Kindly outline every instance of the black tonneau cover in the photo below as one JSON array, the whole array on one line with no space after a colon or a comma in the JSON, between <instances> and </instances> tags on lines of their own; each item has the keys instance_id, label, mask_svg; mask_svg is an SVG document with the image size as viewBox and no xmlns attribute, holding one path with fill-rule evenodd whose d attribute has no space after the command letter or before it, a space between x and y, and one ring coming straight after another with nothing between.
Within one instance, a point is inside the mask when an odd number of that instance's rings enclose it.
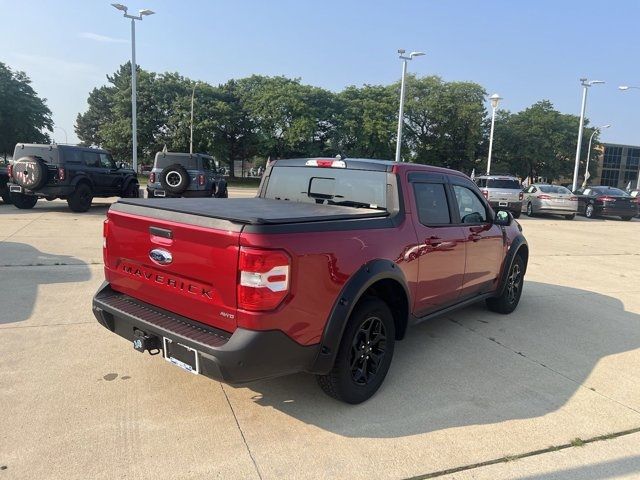
<instances>
[{"instance_id":1,"label":"black tonneau cover","mask_svg":"<svg viewBox=\"0 0 640 480\"><path fill-rule=\"evenodd\" d=\"M143 214L142 209L150 209L224 220L247 225L271 225L301 223L318 222L332 220L343 220L385 217L390 214L386 211L371 209L288 201L260 198L233 198L229 199L207 198L164 198L144 199L122 198L110 208L116 211L123 211L134 213L127 205L137 207L138 213Z\"/></svg>"}]
</instances>

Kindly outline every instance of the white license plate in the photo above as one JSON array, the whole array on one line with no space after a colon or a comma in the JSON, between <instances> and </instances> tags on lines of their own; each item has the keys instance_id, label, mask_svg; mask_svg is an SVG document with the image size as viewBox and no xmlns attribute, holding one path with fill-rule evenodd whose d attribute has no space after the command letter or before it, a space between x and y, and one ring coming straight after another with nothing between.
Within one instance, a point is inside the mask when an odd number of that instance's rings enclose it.
<instances>
[{"instance_id":1,"label":"white license plate","mask_svg":"<svg viewBox=\"0 0 640 480\"><path fill-rule=\"evenodd\" d=\"M173 341L163 336L163 353L165 360L191 373L196 374L200 374L199 356L197 351L192 348Z\"/></svg>"},{"instance_id":2,"label":"white license plate","mask_svg":"<svg viewBox=\"0 0 640 480\"><path fill-rule=\"evenodd\" d=\"M157 197L164 197L166 196L166 192L163 190L154 190L154 196Z\"/></svg>"},{"instance_id":3,"label":"white license plate","mask_svg":"<svg viewBox=\"0 0 640 480\"><path fill-rule=\"evenodd\" d=\"M22 193L23 190L21 186L17 185L12 185L9 187L10 191L11 192L18 193Z\"/></svg>"},{"instance_id":4,"label":"white license plate","mask_svg":"<svg viewBox=\"0 0 640 480\"><path fill-rule=\"evenodd\" d=\"M504 207L508 206L508 202L504 201L500 201L499 204L499 206L506 206Z\"/></svg>"}]
</instances>

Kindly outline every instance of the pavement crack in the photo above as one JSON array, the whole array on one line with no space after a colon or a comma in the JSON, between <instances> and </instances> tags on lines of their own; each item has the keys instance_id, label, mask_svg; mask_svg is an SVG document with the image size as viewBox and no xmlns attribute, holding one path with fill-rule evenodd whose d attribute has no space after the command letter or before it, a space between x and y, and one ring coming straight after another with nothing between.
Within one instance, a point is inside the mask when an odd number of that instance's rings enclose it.
<instances>
[{"instance_id":1,"label":"pavement crack","mask_svg":"<svg viewBox=\"0 0 640 480\"><path fill-rule=\"evenodd\" d=\"M520 454L506 456L490 460L462 466L407 478L404 480L425 480L453 474L497 464L509 462L526 458L541 455L571 448L580 448L587 444L609 440L637 433L640 433L640 427L595 437L584 440L580 438L580 442L573 441L569 443L553 446Z\"/></svg>"},{"instance_id":2,"label":"pavement crack","mask_svg":"<svg viewBox=\"0 0 640 480\"><path fill-rule=\"evenodd\" d=\"M35 216L35 218L4 239L0 240L0 243L8 240L26 228L31 225L36 221L43 217L47 212L42 213L42 214Z\"/></svg>"},{"instance_id":3,"label":"pavement crack","mask_svg":"<svg viewBox=\"0 0 640 480\"><path fill-rule=\"evenodd\" d=\"M640 414L640 410L630 406L600 392L586 386L581 382L576 380L530 356L507 345L499 341L493 337L489 337L484 335L473 328L469 327L450 317L447 317L449 321L457 325L466 330L492 342L514 354L522 357L528 361L553 373L575 384L578 388L585 389L621 406L635 413Z\"/></svg>"},{"instance_id":4,"label":"pavement crack","mask_svg":"<svg viewBox=\"0 0 640 480\"><path fill-rule=\"evenodd\" d=\"M243 431L240 425L234 409L232 405L225 389L224 388L224 384L220 383L221 388L231 411L247 451L254 465L257 474L259 479L262 480L263 478L262 476L256 460L253 455L247 441Z\"/></svg>"}]
</instances>

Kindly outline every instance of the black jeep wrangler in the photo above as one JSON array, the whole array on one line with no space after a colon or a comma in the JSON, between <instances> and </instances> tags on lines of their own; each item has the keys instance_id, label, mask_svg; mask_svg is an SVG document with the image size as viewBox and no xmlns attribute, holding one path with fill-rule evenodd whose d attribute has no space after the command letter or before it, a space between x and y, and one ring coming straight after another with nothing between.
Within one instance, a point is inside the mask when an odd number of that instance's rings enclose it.
<instances>
[{"instance_id":1,"label":"black jeep wrangler","mask_svg":"<svg viewBox=\"0 0 640 480\"><path fill-rule=\"evenodd\" d=\"M39 197L51 200L58 198L66 199L70 209L75 212L84 212L90 209L93 197L109 197L113 196L132 197L139 197L139 184L134 171L115 162L108 151L94 148L65 145L17 144L14 153L14 162L9 168L9 188L12 203L19 209L33 209Z\"/></svg>"},{"instance_id":2,"label":"black jeep wrangler","mask_svg":"<svg viewBox=\"0 0 640 480\"><path fill-rule=\"evenodd\" d=\"M216 168L215 159L208 155L197 153L158 152L155 157L154 164L149 176L147 187L147 198L168 197L205 197L228 198L227 182Z\"/></svg>"}]
</instances>

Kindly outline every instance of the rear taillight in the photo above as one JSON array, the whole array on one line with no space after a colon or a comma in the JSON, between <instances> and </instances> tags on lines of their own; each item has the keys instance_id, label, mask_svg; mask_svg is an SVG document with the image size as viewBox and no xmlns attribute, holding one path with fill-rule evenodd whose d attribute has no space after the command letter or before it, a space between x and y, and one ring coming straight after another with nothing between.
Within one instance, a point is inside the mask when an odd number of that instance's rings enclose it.
<instances>
[{"instance_id":1,"label":"rear taillight","mask_svg":"<svg viewBox=\"0 0 640 480\"><path fill-rule=\"evenodd\" d=\"M604 202L615 202L616 200L615 198L607 196L599 196L601 197L597 197L597 200Z\"/></svg>"},{"instance_id":2,"label":"rear taillight","mask_svg":"<svg viewBox=\"0 0 640 480\"><path fill-rule=\"evenodd\" d=\"M205 184L205 175L203 174L199 174L198 177L198 182L199 186L204 186Z\"/></svg>"},{"instance_id":3,"label":"rear taillight","mask_svg":"<svg viewBox=\"0 0 640 480\"><path fill-rule=\"evenodd\" d=\"M519 196L519 200L522 201L524 196L522 191L521 193L520 191Z\"/></svg>"},{"instance_id":4,"label":"rear taillight","mask_svg":"<svg viewBox=\"0 0 640 480\"><path fill-rule=\"evenodd\" d=\"M489 197L489 194L487 190L481 190L481 192L485 198L486 199L490 198Z\"/></svg>"},{"instance_id":5,"label":"rear taillight","mask_svg":"<svg viewBox=\"0 0 640 480\"><path fill-rule=\"evenodd\" d=\"M291 261L289 256L284 251L276 250L265 250L253 248L241 247L239 258L239 281L237 289L238 299L238 308L253 311L263 311L272 310L279 306L287 296L290 290L290 271Z\"/></svg>"},{"instance_id":6,"label":"rear taillight","mask_svg":"<svg viewBox=\"0 0 640 480\"><path fill-rule=\"evenodd\" d=\"M567 200L572 201L578 201L578 197L574 196L571 197Z\"/></svg>"},{"instance_id":7,"label":"rear taillight","mask_svg":"<svg viewBox=\"0 0 640 480\"><path fill-rule=\"evenodd\" d=\"M542 194L538 196L538 199L544 200L548 200L551 199L551 196L543 194Z\"/></svg>"},{"instance_id":8,"label":"rear taillight","mask_svg":"<svg viewBox=\"0 0 640 480\"><path fill-rule=\"evenodd\" d=\"M65 168L61 167L59 167L58 170L58 177L59 181L64 181L66 177L66 173Z\"/></svg>"},{"instance_id":9,"label":"rear taillight","mask_svg":"<svg viewBox=\"0 0 640 480\"><path fill-rule=\"evenodd\" d=\"M13 178L13 165L9 163L7 173L8 171L8 176L9 178Z\"/></svg>"},{"instance_id":10,"label":"rear taillight","mask_svg":"<svg viewBox=\"0 0 640 480\"><path fill-rule=\"evenodd\" d=\"M107 240L109 228L109 219L105 219L103 223L103 260L106 266L106 256Z\"/></svg>"},{"instance_id":11,"label":"rear taillight","mask_svg":"<svg viewBox=\"0 0 640 480\"><path fill-rule=\"evenodd\" d=\"M156 179L156 174L153 172L152 171L149 175L149 183L155 183Z\"/></svg>"}]
</instances>

